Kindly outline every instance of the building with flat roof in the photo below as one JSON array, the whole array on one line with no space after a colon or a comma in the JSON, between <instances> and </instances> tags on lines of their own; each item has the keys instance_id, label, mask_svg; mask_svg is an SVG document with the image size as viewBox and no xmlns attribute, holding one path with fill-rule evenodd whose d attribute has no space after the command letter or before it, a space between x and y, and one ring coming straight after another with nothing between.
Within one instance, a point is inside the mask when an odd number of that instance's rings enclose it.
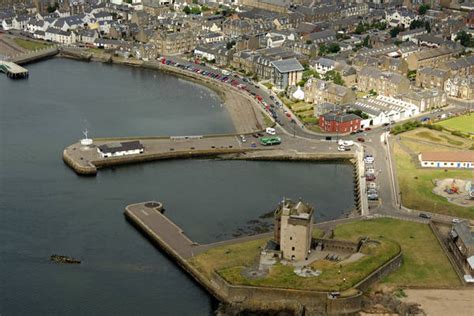
<instances>
[{"instance_id":1,"label":"building with flat roof","mask_svg":"<svg viewBox=\"0 0 474 316\"><path fill-rule=\"evenodd\" d=\"M422 167L439 168L465 168L474 169L474 152L470 151L448 151L444 152L423 152L419 154L419 160Z\"/></svg>"},{"instance_id":2,"label":"building with flat roof","mask_svg":"<svg viewBox=\"0 0 474 316\"><path fill-rule=\"evenodd\" d=\"M130 142L111 143L98 146L97 149L98 153L100 154L102 158L131 155L134 154L139 154L144 152L144 146L138 141L128 141Z\"/></svg>"}]
</instances>

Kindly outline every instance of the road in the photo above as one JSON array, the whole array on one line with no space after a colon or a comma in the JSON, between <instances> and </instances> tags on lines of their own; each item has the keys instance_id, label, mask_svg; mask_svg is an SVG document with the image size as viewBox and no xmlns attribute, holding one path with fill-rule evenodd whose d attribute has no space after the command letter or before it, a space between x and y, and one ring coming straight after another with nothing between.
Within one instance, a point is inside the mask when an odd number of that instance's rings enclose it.
<instances>
[{"instance_id":1,"label":"road","mask_svg":"<svg viewBox=\"0 0 474 316\"><path fill-rule=\"evenodd\" d=\"M221 68L197 63L174 56L165 59L183 65L188 65L195 69L209 73L218 74L221 78L227 76L229 80L221 84L228 84L238 89L238 85L245 85L245 91L255 98L261 99L260 104L270 117L272 112L279 132L302 140L306 139L317 140L324 140L329 136L336 140L341 138L357 142L357 138L363 137L365 141L357 146L363 149L365 155L370 154L375 158L374 168L376 172L376 183L380 201L369 203L370 213L388 215L409 220L421 220L419 216L420 211L410 210L400 205L400 196L390 149L390 136L385 127L375 127L368 131L352 135L325 134L317 133L307 130L299 120L283 103L275 93L237 73L226 75ZM408 120L426 118L435 120L445 116L449 116L464 112L473 107L473 103L456 99L449 98L449 106L427 113L422 113L416 117L409 118ZM452 217L436 214L431 214L423 209L423 212L440 221L451 222ZM269 105L270 109L265 108L264 104ZM334 144L334 150L338 147Z\"/></svg>"}]
</instances>

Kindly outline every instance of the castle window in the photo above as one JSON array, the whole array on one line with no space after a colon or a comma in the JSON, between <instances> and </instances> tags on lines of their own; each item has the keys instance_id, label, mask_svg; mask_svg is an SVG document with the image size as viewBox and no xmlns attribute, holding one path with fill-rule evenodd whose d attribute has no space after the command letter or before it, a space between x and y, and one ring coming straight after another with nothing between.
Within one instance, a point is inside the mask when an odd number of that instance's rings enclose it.
<instances>
[{"instance_id":1,"label":"castle window","mask_svg":"<svg viewBox=\"0 0 474 316\"><path fill-rule=\"evenodd\" d=\"M292 251L295 251L295 247L292 247Z\"/></svg>"},{"instance_id":2,"label":"castle window","mask_svg":"<svg viewBox=\"0 0 474 316\"><path fill-rule=\"evenodd\" d=\"M291 240L292 240L292 237L288 238Z\"/></svg>"}]
</instances>

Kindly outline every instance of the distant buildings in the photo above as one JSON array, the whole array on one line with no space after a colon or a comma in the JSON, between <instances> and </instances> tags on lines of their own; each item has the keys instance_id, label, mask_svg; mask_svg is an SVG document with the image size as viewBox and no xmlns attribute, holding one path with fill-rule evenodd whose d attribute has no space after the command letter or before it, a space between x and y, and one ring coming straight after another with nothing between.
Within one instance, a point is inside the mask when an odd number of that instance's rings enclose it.
<instances>
[{"instance_id":1,"label":"distant buildings","mask_svg":"<svg viewBox=\"0 0 474 316\"><path fill-rule=\"evenodd\" d=\"M436 67L448 61L453 58L453 57L458 51L448 48L444 47L435 48L427 49L414 53L407 57L408 66L410 70L414 70L418 69L422 67Z\"/></svg>"}]
</instances>

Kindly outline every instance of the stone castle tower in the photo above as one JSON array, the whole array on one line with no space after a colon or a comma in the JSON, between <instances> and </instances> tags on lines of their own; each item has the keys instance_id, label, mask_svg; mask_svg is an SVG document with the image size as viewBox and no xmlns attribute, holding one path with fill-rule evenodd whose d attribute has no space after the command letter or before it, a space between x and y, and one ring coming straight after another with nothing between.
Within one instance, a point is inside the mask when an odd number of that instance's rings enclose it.
<instances>
[{"instance_id":1,"label":"stone castle tower","mask_svg":"<svg viewBox=\"0 0 474 316\"><path fill-rule=\"evenodd\" d=\"M314 209L310 206L301 201L295 202L284 198L275 212L275 223L274 240L280 246L280 250L284 259L297 261L306 260L311 249L312 233L313 217Z\"/></svg>"}]
</instances>

